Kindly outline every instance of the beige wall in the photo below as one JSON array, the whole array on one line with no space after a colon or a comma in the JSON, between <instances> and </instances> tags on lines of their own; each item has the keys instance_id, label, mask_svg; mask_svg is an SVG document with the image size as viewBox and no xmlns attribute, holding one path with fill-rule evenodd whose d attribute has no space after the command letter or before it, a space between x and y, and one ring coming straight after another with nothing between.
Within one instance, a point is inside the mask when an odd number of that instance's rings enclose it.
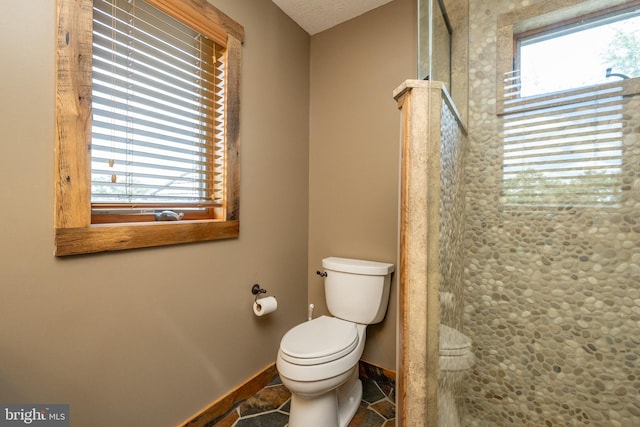
<instances>
[{"instance_id":1,"label":"beige wall","mask_svg":"<svg viewBox=\"0 0 640 427\"><path fill-rule=\"evenodd\" d=\"M0 49L4 58L0 74L0 166L2 211L0 225L0 403L70 403L72 426L176 425L274 361L281 334L305 318L307 294L308 182L309 36L287 18L271 1L216 0L211 2L245 26L246 38L243 57L241 128L241 226L240 239L58 259L53 256L53 170L55 1L26 0L4 3L0 21ZM252 314L250 287L256 281L279 299L279 312L259 320Z\"/></svg>"},{"instance_id":2,"label":"beige wall","mask_svg":"<svg viewBox=\"0 0 640 427\"><path fill-rule=\"evenodd\" d=\"M416 2L412 0L397 0L311 38L310 179L309 230L309 302L316 305L316 315L326 313L322 280L315 273L321 266L321 259L328 256L351 257L397 263L398 215L398 178L400 131L400 114L391 93L404 79L416 77ZM364 360L395 371L396 280L394 275L390 304L385 320L380 324L368 327Z\"/></svg>"},{"instance_id":3,"label":"beige wall","mask_svg":"<svg viewBox=\"0 0 640 427\"><path fill-rule=\"evenodd\" d=\"M399 0L311 38L292 22L270 1L210 0L215 5L246 27L243 57L241 125L241 230L240 239L58 259L53 256L53 155L55 2L25 1L7 3L0 18L0 47L6 59L0 73L0 128L3 136L0 146L0 194L4 207L0 229L0 402L33 403L70 403L73 425L175 425L273 362L283 332L305 319L307 299L324 311L323 283L314 273L323 257L333 255L396 262L399 113L390 93L400 82L415 75L415 6L413 0ZM390 369L395 369L395 281L386 321L370 328L364 359ZM252 315L250 288L257 281L279 300L279 312L259 320Z\"/></svg>"}]
</instances>

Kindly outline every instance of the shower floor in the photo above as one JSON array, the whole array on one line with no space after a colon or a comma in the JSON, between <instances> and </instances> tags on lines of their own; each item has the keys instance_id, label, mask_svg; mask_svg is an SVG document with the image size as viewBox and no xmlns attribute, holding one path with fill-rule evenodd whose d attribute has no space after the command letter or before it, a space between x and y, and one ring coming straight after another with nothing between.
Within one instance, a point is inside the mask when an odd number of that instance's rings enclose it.
<instances>
[{"instance_id":1,"label":"shower floor","mask_svg":"<svg viewBox=\"0 0 640 427\"><path fill-rule=\"evenodd\" d=\"M277 374L270 383L251 397L241 403L224 417L215 423L206 425L214 427L286 427L288 423L290 399L290 392L282 384ZM387 381L377 381L361 376L363 387L363 396L361 404L356 414L350 423L348 427L395 427L395 386Z\"/></svg>"}]
</instances>

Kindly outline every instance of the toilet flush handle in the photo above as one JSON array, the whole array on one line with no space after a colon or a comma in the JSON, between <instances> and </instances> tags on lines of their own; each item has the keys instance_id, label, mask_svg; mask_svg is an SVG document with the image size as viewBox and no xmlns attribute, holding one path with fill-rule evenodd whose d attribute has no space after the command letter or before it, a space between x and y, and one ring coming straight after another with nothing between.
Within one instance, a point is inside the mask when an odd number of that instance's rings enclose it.
<instances>
[{"instance_id":1,"label":"toilet flush handle","mask_svg":"<svg viewBox=\"0 0 640 427\"><path fill-rule=\"evenodd\" d=\"M316 274L320 276L321 277L327 277L327 272L324 272L316 271Z\"/></svg>"}]
</instances>

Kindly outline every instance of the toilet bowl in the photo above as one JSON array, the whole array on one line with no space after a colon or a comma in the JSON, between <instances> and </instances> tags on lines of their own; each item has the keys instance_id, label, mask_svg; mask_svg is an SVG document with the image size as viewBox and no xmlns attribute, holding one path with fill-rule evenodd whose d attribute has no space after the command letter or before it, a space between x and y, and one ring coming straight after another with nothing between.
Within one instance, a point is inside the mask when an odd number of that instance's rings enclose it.
<instances>
[{"instance_id":1,"label":"toilet bowl","mask_svg":"<svg viewBox=\"0 0 640 427\"><path fill-rule=\"evenodd\" d=\"M276 365L283 384L292 394L288 427L345 427L356 413L362 398L362 385L358 377L358 363L364 349L367 325L382 321L387 308L391 275L394 264L331 257L323 260L327 306L333 317L324 315L295 326L283 336L277 355Z\"/></svg>"},{"instance_id":2,"label":"toilet bowl","mask_svg":"<svg viewBox=\"0 0 640 427\"><path fill-rule=\"evenodd\" d=\"M292 328L282 339L277 359L277 368L283 383L292 394L292 407L296 407L295 411L290 411L289 426L345 426L358 409L362 394L362 388L358 375L358 363L364 348L366 326L326 316L321 316Z\"/></svg>"},{"instance_id":3,"label":"toilet bowl","mask_svg":"<svg viewBox=\"0 0 640 427\"><path fill-rule=\"evenodd\" d=\"M439 364L440 370L438 404L439 424L442 427L462 427L461 415L456 402L456 397L463 385L464 372L472 367L474 363L474 356L471 350L471 339L457 330L441 323L439 338Z\"/></svg>"},{"instance_id":4,"label":"toilet bowl","mask_svg":"<svg viewBox=\"0 0 640 427\"><path fill-rule=\"evenodd\" d=\"M474 365L474 357L471 348L471 339L459 331L446 325L441 324L439 329L440 333L439 338L439 365L441 370L446 371L457 371L469 369Z\"/></svg>"}]
</instances>

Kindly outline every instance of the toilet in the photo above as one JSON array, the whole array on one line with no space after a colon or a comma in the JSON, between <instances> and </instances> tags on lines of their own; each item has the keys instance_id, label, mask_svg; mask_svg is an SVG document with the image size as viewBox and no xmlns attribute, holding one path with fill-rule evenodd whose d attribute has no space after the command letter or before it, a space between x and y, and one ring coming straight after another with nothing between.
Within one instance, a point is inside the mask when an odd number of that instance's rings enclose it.
<instances>
[{"instance_id":1,"label":"toilet","mask_svg":"<svg viewBox=\"0 0 640 427\"><path fill-rule=\"evenodd\" d=\"M442 323L439 328L439 366L440 370L438 404L439 425L443 427L462 427L461 415L458 410L458 406L456 402L456 397L463 385L464 377L464 372L472 367L474 363L474 356L471 350L471 339L459 331Z\"/></svg>"},{"instance_id":2,"label":"toilet","mask_svg":"<svg viewBox=\"0 0 640 427\"><path fill-rule=\"evenodd\" d=\"M292 392L288 427L346 427L355 414L362 399L362 384L358 377L358 363L364 349L367 325L381 322L385 315L388 303L393 264L336 257L322 259L326 303L331 316L320 316L292 328L283 337L278 351L276 364L282 383Z\"/></svg>"}]
</instances>

